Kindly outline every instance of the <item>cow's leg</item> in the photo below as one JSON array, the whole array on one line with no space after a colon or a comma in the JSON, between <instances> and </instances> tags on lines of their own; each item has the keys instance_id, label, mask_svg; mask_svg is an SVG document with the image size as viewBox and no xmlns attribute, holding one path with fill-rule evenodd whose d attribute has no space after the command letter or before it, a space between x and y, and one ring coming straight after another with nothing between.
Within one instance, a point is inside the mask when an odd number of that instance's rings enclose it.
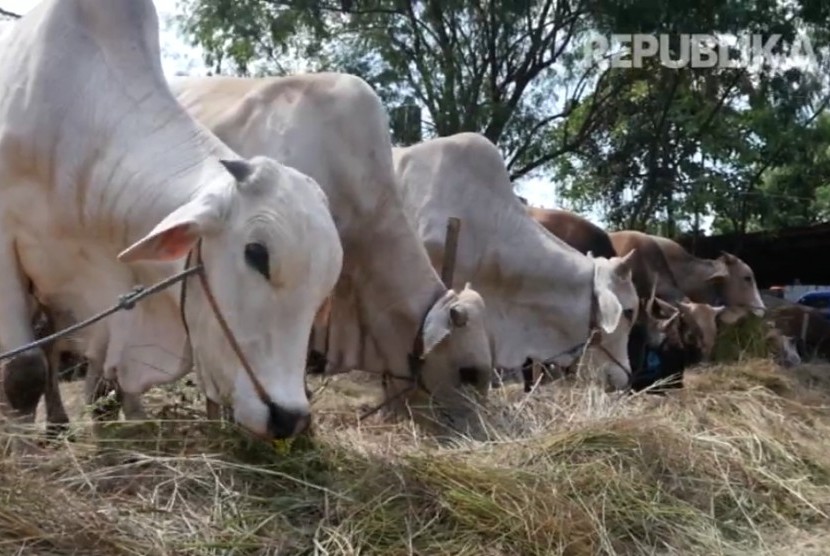
<instances>
[{"instance_id":1,"label":"cow's leg","mask_svg":"<svg viewBox=\"0 0 830 556\"><path fill-rule=\"evenodd\" d=\"M531 392L533 386L534 380L533 372L534 368L533 361L529 358L527 358L524 363L522 367L522 372L524 387L524 392L527 393Z\"/></svg>"},{"instance_id":2,"label":"cow's leg","mask_svg":"<svg viewBox=\"0 0 830 556\"><path fill-rule=\"evenodd\" d=\"M98 353L90 353L85 380L85 389L86 403L92 407L92 419L97 422L117 420L122 410L126 420L144 420L148 418L139 394L127 394L123 392L116 381L106 379L103 370L103 356ZM104 400L114 390L114 398Z\"/></svg>"},{"instance_id":3,"label":"cow's leg","mask_svg":"<svg viewBox=\"0 0 830 556\"><path fill-rule=\"evenodd\" d=\"M47 437L51 438L55 438L64 433L68 430L69 419L65 407L63 403L59 385L59 378L62 360L61 356L60 343L56 343L48 351L48 378L46 382L44 399L46 411L46 429Z\"/></svg>"},{"instance_id":4,"label":"cow's leg","mask_svg":"<svg viewBox=\"0 0 830 556\"><path fill-rule=\"evenodd\" d=\"M78 381L86 377L87 360L80 354L74 351L70 345L69 349L60 349L60 363L59 367L60 371L58 375L59 382L71 382Z\"/></svg>"},{"instance_id":5,"label":"cow's leg","mask_svg":"<svg viewBox=\"0 0 830 556\"><path fill-rule=\"evenodd\" d=\"M87 370L84 382L85 398L86 404L92 408L91 417L96 423L94 427L97 433L99 422L118 419L121 404L117 392L115 399L103 400L114 387L113 382L105 379L104 372L104 366L108 337L107 331L104 326L93 331L90 337L85 354L87 361Z\"/></svg>"},{"instance_id":6,"label":"cow's leg","mask_svg":"<svg viewBox=\"0 0 830 556\"><path fill-rule=\"evenodd\" d=\"M562 378L571 372L571 366L561 367L555 364L549 365L542 365L542 377L539 384L548 384Z\"/></svg>"},{"instance_id":7,"label":"cow's leg","mask_svg":"<svg viewBox=\"0 0 830 556\"><path fill-rule=\"evenodd\" d=\"M119 411L123 411L126 420L144 420L148 418L139 394L126 394L115 381L106 380L103 375L102 366L89 364L85 381L85 385L87 404L92 405L93 409L92 416L95 421L106 421L119 419ZM102 401L111 391L115 396L110 400Z\"/></svg>"},{"instance_id":8,"label":"cow's leg","mask_svg":"<svg viewBox=\"0 0 830 556\"><path fill-rule=\"evenodd\" d=\"M85 398L86 404L92 407L91 415L94 421L112 420L117 418L120 410L120 405L117 400L117 395L115 400L103 400L113 388L113 384L104 378L103 367L102 361L97 359L90 359L88 364L87 373L84 382Z\"/></svg>"},{"instance_id":9,"label":"cow's leg","mask_svg":"<svg viewBox=\"0 0 830 556\"><path fill-rule=\"evenodd\" d=\"M148 416L143 406L143 403L139 394L128 394L122 391L120 387L116 383L116 396L121 406L124 416L126 420L147 420Z\"/></svg>"},{"instance_id":10,"label":"cow's leg","mask_svg":"<svg viewBox=\"0 0 830 556\"><path fill-rule=\"evenodd\" d=\"M500 388L504 386L504 377L505 371L504 369L496 368L493 372L491 379L491 388L494 389Z\"/></svg>"},{"instance_id":11,"label":"cow's leg","mask_svg":"<svg viewBox=\"0 0 830 556\"><path fill-rule=\"evenodd\" d=\"M41 398L45 393L48 376L48 365L42 350L36 349L22 354L10 360L3 366L2 375L3 386L2 391L5 408L11 415L21 422L28 423L34 423L36 410Z\"/></svg>"},{"instance_id":12,"label":"cow's leg","mask_svg":"<svg viewBox=\"0 0 830 556\"><path fill-rule=\"evenodd\" d=\"M34 341L34 331L32 325L28 282L20 268L12 239L0 239L0 346L5 351L29 344ZM47 361L42 349L36 348L27 351L3 363L0 372L1 383L0 394L2 410L14 421L29 424L34 422L37 406L45 391L48 376Z\"/></svg>"},{"instance_id":13,"label":"cow's leg","mask_svg":"<svg viewBox=\"0 0 830 556\"><path fill-rule=\"evenodd\" d=\"M93 430L100 435L102 422L117 420L121 411L123 411L125 420L134 420L139 421L148 419L140 395L123 393L116 381L108 380L104 377L103 364L98 360L90 360L87 366L87 371L85 380L86 403L92 407ZM113 390L115 395L109 399L105 399Z\"/></svg>"}]
</instances>

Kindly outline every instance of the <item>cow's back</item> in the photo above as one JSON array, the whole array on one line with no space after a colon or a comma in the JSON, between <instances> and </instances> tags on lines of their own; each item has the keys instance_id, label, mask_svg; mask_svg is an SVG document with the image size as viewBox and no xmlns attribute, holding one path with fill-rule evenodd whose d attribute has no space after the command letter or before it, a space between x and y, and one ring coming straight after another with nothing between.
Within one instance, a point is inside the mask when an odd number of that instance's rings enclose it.
<instances>
[{"instance_id":1,"label":"cow's back","mask_svg":"<svg viewBox=\"0 0 830 556\"><path fill-rule=\"evenodd\" d=\"M170 86L178 100L190 114L238 152L266 152L274 158L309 175L321 185L329 199L338 228L345 241L352 235L363 237L365 230L362 223L371 215L389 214L398 201L391 201L381 210L378 204L399 193L394 185L388 117L378 96L364 80L349 74L323 72L264 78L244 78L223 76L175 78L170 80Z\"/></svg>"},{"instance_id":2,"label":"cow's back","mask_svg":"<svg viewBox=\"0 0 830 556\"><path fill-rule=\"evenodd\" d=\"M591 252L596 256L611 258L617 255L607 232L581 216L565 210L528 207L528 213L547 230L564 241L569 245L584 254Z\"/></svg>"},{"instance_id":3,"label":"cow's back","mask_svg":"<svg viewBox=\"0 0 830 556\"><path fill-rule=\"evenodd\" d=\"M643 298L649 297L656 280L656 290L658 296L667 301L676 301L684 297L677 284L670 266L658 244L648 235L641 232L629 230L608 233L612 245L618 256L623 256L636 249L633 264L632 277L639 296Z\"/></svg>"},{"instance_id":4,"label":"cow's back","mask_svg":"<svg viewBox=\"0 0 830 556\"><path fill-rule=\"evenodd\" d=\"M697 259L682 246L672 239L656 235L647 235L659 247L670 266L674 264L684 263L693 260Z\"/></svg>"}]
</instances>

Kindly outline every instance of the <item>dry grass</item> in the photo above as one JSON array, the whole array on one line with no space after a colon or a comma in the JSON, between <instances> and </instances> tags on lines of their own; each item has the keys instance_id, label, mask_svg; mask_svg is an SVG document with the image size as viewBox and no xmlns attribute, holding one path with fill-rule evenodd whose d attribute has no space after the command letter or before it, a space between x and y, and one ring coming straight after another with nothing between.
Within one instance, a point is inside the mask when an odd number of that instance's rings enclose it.
<instances>
[{"instance_id":1,"label":"dry grass","mask_svg":"<svg viewBox=\"0 0 830 556\"><path fill-rule=\"evenodd\" d=\"M354 414L367 401L367 384L339 375L317 397L318 419L314 438L296 442L288 454L247 441L227 425L199 422L192 392L159 393L153 401L155 412L169 420L137 426L114 424L94 443L80 422L77 441L47 448L37 455L0 458L0 554L200 555L213 554L468 554L472 555L595 554L826 554L830 533L830 377L828 367L805 367L784 373L763 359L691 373L686 390L663 397L650 395L620 396L558 382L541 388L529 398L513 385L493 392L492 403L480 415L487 440L436 441L405 422L355 425Z\"/></svg>"}]
</instances>

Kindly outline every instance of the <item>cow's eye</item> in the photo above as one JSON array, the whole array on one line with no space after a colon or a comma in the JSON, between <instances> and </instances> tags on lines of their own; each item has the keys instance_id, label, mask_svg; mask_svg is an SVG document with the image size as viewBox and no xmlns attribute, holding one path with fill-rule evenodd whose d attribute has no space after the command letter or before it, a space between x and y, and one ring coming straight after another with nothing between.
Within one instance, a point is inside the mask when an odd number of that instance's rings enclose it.
<instances>
[{"instance_id":1,"label":"cow's eye","mask_svg":"<svg viewBox=\"0 0 830 556\"><path fill-rule=\"evenodd\" d=\"M245 245L245 259L247 264L262 275L267 279L270 280L270 269L269 254L267 248L262 243L252 242Z\"/></svg>"},{"instance_id":2,"label":"cow's eye","mask_svg":"<svg viewBox=\"0 0 830 556\"><path fill-rule=\"evenodd\" d=\"M630 309L627 309L623 310L623 315L629 322L633 321L634 313L634 309L628 308Z\"/></svg>"},{"instance_id":3,"label":"cow's eye","mask_svg":"<svg viewBox=\"0 0 830 556\"><path fill-rule=\"evenodd\" d=\"M753 277L750 275L748 275L744 277L744 281L748 283L752 283L753 281Z\"/></svg>"}]
</instances>

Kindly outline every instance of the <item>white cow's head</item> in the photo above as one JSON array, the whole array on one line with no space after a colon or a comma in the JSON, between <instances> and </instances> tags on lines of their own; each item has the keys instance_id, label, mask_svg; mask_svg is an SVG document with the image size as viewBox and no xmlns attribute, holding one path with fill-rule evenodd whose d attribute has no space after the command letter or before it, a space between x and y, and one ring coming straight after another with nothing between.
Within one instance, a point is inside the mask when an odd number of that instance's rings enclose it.
<instances>
[{"instance_id":1,"label":"white cow's head","mask_svg":"<svg viewBox=\"0 0 830 556\"><path fill-rule=\"evenodd\" d=\"M485 303L480 295L468 285L458 293L450 289L434 304L425 317L423 331L423 348L424 360L422 374L426 388L444 408L458 407L465 388L470 387L480 395L486 395L491 383L493 371L493 347L485 325Z\"/></svg>"},{"instance_id":2,"label":"white cow's head","mask_svg":"<svg viewBox=\"0 0 830 556\"><path fill-rule=\"evenodd\" d=\"M197 277L187 280L185 311L196 366L209 399L232 405L237 423L265 438L286 438L304 431L310 420L310 408L304 385L307 345L314 316L334 286L341 270L343 252L324 192L311 178L262 156L249 160L221 161L225 168L220 183L212 182L200 195L167 216L152 231L119 255L122 262L184 260L200 238L206 277L218 306L269 400L261 399L213 313Z\"/></svg>"},{"instance_id":3,"label":"white cow's head","mask_svg":"<svg viewBox=\"0 0 830 556\"><path fill-rule=\"evenodd\" d=\"M591 348L591 365L607 378L608 384L614 389L625 389L629 384L630 364L628 354L628 340L631 328L637 320L640 302L632 278L631 259L637 250L633 250L624 256L611 258L595 257L589 252L588 256L594 260L594 295L597 301L593 317L600 333L599 348Z\"/></svg>"}]
</instances>

